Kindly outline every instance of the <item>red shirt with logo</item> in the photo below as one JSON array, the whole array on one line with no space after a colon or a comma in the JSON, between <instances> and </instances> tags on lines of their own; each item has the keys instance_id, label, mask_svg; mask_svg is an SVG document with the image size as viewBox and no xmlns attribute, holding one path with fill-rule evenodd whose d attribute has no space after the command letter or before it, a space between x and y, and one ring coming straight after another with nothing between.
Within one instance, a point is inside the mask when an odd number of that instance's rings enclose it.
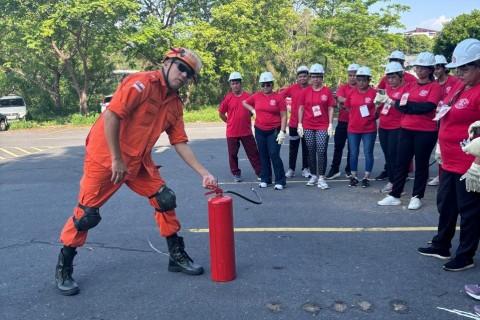
<instances>
[{"instance_id":1,"label":"red shirt with logo","mask_svg":"<svg viewBox=\"0 0 480 320\"><path fill-rule=\"evenodd\" d=\"M359 92L358 87L351 90L345 101L345 106L349 108L350 111L347 132L352 133L367 133L376 132L377 128L376 121L374 99L376 95L377 91L370 86L366 92Z\"/></svg>"},{"instance_id":2,"label":"red shirt with logo","mask_svg":"<svg viewBox=\"0 0 480 320\"><path fill-rule=\"evenodd\" d=\"M231 92L225 96L219 107L218 111L221 113L227 114L226 131L226 137L240 137L252 135L251 122L251 114L247 109L243 107L243 101L247 99L250 95L250 93L243 91L241 95L237 96Z\"/></svg>"},{"instance_id":3,"label":"red shirt with logo","mask_svg":"<svg viewBox=\"0 0 480 320\"><path fill-rule=\"evenodd\" d=\"M329 87L323 86L319 91L315 91L312 86L303 90L298 104L304 106L304 110L302 124L304 129L315 130L327 130L329 125L328 112L329 107L335 107L335 100L332 92Z\"/></svg>"},{"instance_id":4,"label":"red shirt with logo","mask_svg":"<svg viewBox=\"0 0 480 320\"><path fill-rule=\"evenodd\" d=\"M290 113L290 117L289 121L288 126L297 128L298 124L298 109L299 105L298 102L300 98L302 91L306 88L302 88L299 84L293 84L284 90L280 93L284 99L288 97L290 97L292 100L291 108Z\"/></svg>"},{"instance_id":5,"label":"red shirt with logo","mask_svg":"<svg viewBox=\"0 0 480 320\"><path fill-rule=\"evenodd\" d=\"M408 93L408 101L417 102L431 102L438 106L439 100L440 102L441 88L437 82L431 82L421 85L416 82L405 83L403 94ZM433 121L437 109L434 109L426 114L418 115L404 114L401 121L401 128L419 131L437 131L437 121Z\"/></svg>"},{"instance_id":6,"label":"red shirt with logo","mask_svg":"<svg viewBox=\"0 0 480 320\"><path fill-rule=\"evenodd\" d=\"M390 130L399 129L401 120L403 114L396 109L392 102L392 105L382 104L379 110L379 127L386 130ZM403 89L404 84L395 89L388 85L387 86L386 92L389 97L394 100L398 100L402 97Z\"/></svg>"},{"instance_id":7,"label":"red shirt with logo","mask_svg":"<svg viewBox=\"0 0 480 320\"><path fill-rule=\"evenodd\" d=\"M350 84L346 83L339 86L336 93L336 97L342 97L346 98L349 93L352 89L356 88L356 86L351 86ZM349 121L349 109L344 106L340 107L338 115L338 121L347 122Z\"/></svg>"},{"instance_id":8,"label":"red shirt with logo","mask_svg":"<svg viewBox=\"0 0 480 320\"><path fill-rule=\"evenodd\" d=\"M439 84L441 88L441 101L443 102L445 98L451 90L453 87L457 85L457 83L461 82L460 79L457 78L451 75L447 75L447 80L442 84L439 83Z\"/></svg>"},{"instance_id":9,"label":"red shirt with logo","mask_svg":"<svg viewBox=\"0 0 480 320\"><path fill-rule=\"evenodd\" d=\"M418 79L413 75L407 72L404 72L404 77L403 81L406 83L410 82L414 82L416 83ZM377 87L379 89L386 89L386 88L388 85L387 76L385 75L381 80Z\"/></svg>"},{"instance_id":10,"label":"red shirt with logo","mask_svg":"<svg viewBox=\"0 0 480 320\"><path fill-rule=\"evenodd\" d=\"M262 92L257 92L245 100L247 104L253 106L255 110L256 116L254 125L260 129L265 131L274 129L280 127L281 123L280 111L286 111L286 104L284 99L281 95L277 93L273 93L267 96Z\"/></svg>"},{"instance_id":11,"label":"red shirt with logo","mask_svg":"<svg viewBox=\"0 0 480 320\"><path fill-rule=\"evenodd\" d=\"M450 172L459 174L463 174L468 170L475 158L474 156L464 153L461 149L460 142L468 137L468 129L471 124L480 119L480 83L465 91L464 86L462 82L453 87L443 102L452 106L446 115L440 120L439 140L442 157L442 168Z\"/></svg>"}]
</instances>

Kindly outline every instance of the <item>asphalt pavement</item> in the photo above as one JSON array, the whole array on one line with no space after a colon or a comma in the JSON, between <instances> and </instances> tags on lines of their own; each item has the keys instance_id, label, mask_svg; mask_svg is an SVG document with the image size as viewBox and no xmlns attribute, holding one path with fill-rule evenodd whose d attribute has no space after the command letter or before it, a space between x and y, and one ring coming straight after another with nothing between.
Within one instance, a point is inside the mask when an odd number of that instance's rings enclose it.
<instances>
[{"instance_id":1,"label":"asphalt pavement","mask_svg":"<svg viewBox=\"0 0 480 320\"><path fill-rule=\"evenodd\" d=\"M164 135L158 140L153 157L156 163L162 165L161 173L178 198L177 214L182 224L180 235L185 237L186 250L193 259L205 267L206 273L200 277L167 272L168 258L152 249L149 242L160 251L167 252L166 241L160 237L148 202L124 186L101 208L102 222L90 231L85 247L79 248L74 265L74 276L81 289L80 295L64 297L54 287L54 270L61 245L58 240L61 229L74 208L83 167L84 143L89 128L64 127L0 132L0 319L174 319L454 319L471 318L476 301L468 297L463 290L464 284L479 282L479 267L460 272L445 272L442 267L444 261L419 255L416 250L434 236L438 219L435 201L437 187L428 186L423 207L418 210L407 210L413 182L407 182L401 206L381 207L375 203L384 197L379 191L386 181L373 181L370 188L349 188L344 176L328 182L331 189L323 190L305 185L307 180L298 174L289 180L285 190L258 189L258 182L242 148L239 156L244 182L235 183L229 169L224 124L187 124L190 144L201 162L218 178L222 188L253 197L252 186L260 195L264 203L255 205L233 195L235 235L236 279L229 282L216 282L211 280L207 201L200 177L180 160ZM384 162L377 138L373 177L381 172ZM280 151L286 168L288 163L288 138ZM458 231L451 248L453 255L458 244ZM329 165L333 151L333 140L328 149ZM360 156L360 175L364 172L362 150ZM437 167L432 165L431 176L437 175Z\"/></svg>"}]
</instances>

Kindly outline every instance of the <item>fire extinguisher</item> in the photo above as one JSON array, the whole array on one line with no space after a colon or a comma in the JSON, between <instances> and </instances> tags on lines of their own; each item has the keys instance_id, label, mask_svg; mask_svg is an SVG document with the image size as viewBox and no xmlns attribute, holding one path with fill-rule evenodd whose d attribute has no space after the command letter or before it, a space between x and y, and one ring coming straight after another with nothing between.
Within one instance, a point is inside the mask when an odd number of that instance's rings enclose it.
<instances>
[{"instance_id":1,"label":"fire extinguisher","mask_svg":"<svg viewBox=\"0 0 480 320\"><path fill-rule=\"evenodd\" d=\"M208 200L209 231L211 264L211 276L213 281L220 282L227 282L236 279L234 236L233 215L233 202L231 197L222 195L225 193L232 193L246 200L255 204L261 204L262 200L256 191L252 188L251 190L255 193L259 200L258 202L232 191L224 191L217 186L210 186L213 190L204 194L207 195L215 193L216 195Z\"/></svg>"}]
</instances>

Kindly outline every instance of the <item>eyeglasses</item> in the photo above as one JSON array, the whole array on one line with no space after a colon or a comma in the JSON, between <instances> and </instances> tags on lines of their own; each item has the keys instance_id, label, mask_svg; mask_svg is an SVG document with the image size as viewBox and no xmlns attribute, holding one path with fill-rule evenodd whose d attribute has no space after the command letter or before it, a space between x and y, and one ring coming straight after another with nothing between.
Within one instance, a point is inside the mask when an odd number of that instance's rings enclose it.
<instances>
[{"instance_id":1,"label":"eyeglasses","mask_svg":"<svg viewBox=\"0 0 480 320\"><path fill-rule=\"evenodd\" d=\"M315 79L320 79L324 77L321 75L313 75L311 76L310 77L310 78Z\"/></svg>"},{"instance_id":2,"label":"eyeglasses","mask_svg":"<svg viewBox=\"0 0 480 320\"><path fill-rule=\"evenodd\" d=\"M367 78L365 78L362 77L362 78L357 77L356 80L358 82L368 82L371 80Z\"/></svg>"},{"instance_id":3,"label":"eyeglasses","mask_svg":"<svg viewBox=\"0 0 480 320\"><path fill-rule=\"evenodd\" d=\"M266 83L261 83L261 87L270 87L274 84L273 83L269 82L264 82Z\"/></svg>"},{"instance_id":4,"label":"eyeglasses","mask_svg":"<svg viewBox=\"0 0 480 320\"><path fill-rule=\"evenodd\" d=\"M465 65L459 67L458 66L456 70L457 74L461 73L460 74L468 73L471 69L474 69L470 67L474 66L475 65L470 63Z\"/></svg>"},{"instance_id":5,"label":"eyeglasses","mask_svg":"<svg viewBox=\"0 0 480 320\"><path fill-rule=\"evenodd\" d=\"M195 74L193 70L182 63L177 61L178 62L175 62L177 66L179 71L182 73L186 73L188 79L192 78Z\"/></svg>"}]
</instances>

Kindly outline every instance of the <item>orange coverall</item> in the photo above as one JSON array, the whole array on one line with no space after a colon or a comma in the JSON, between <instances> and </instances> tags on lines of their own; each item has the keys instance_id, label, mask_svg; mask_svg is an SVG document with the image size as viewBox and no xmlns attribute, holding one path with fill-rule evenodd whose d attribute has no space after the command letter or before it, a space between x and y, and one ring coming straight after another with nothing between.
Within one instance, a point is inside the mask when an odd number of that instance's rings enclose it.
<instances>
[{"instance_id":1,"label":"orange coverall","mask_svg":"<svg viewBox=\"0 0 480 320\"><path fill-rule=\"evenodd\" d=\"M125 183L128 187L141 196L152 197L165 183L153 161L151 155L152 148L162 132L166 132L172 145L188 141L184 126L182 104L177 91L169 91L167 87L161 70L150 72L143 72L132 74L121 83L114 95L108 109L121 117L119 139L123 160L127 165L128 173L120 183L114 184L110 181L112 173L111 168L112 161L104 130L104 120L102 116L96 121L86 139L86 151L83 176L80 182L78 201L83 206L99 208ZM154 216L159 228L160 234L164 237L170 236L180 230L180 224L175 214L175 209L161 213L154 210ZM65 246L80 247L85 243L88 231L78 231L74 225L73 217L69 217L61 233L60 240ZM78 205L74 210L74 215L77 220L85 213ZM160 208L153 196L149 201L154 208Z\"/></svg>"}]
</instances>

